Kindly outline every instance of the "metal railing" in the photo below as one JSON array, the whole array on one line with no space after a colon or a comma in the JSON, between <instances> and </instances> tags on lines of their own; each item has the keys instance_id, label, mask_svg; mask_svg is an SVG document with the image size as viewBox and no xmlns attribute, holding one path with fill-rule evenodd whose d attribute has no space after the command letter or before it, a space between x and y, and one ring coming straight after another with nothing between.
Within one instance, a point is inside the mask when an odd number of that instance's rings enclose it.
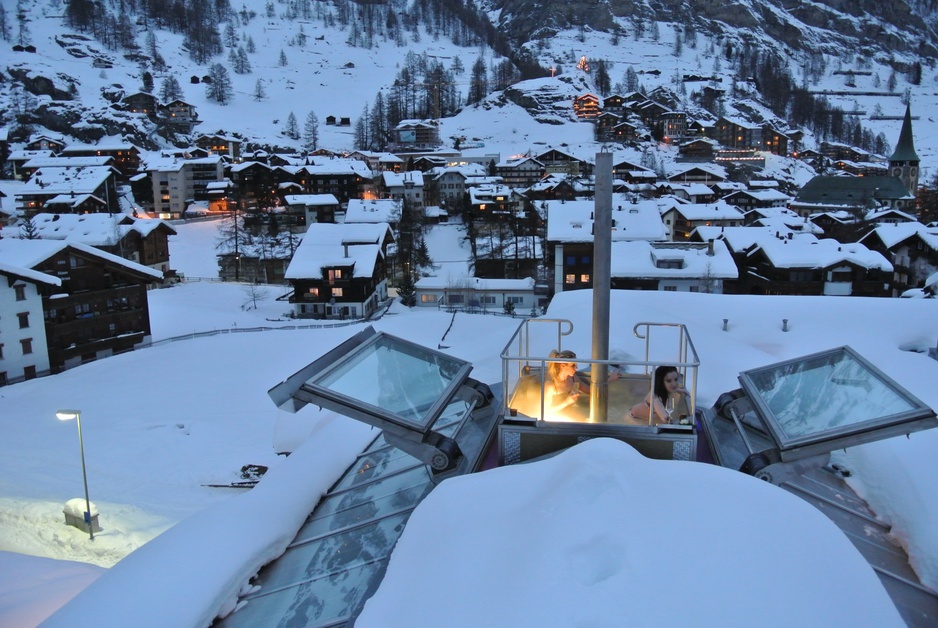
<instances>
[{"instance_id":1,"label":"metal railing","mask_svg":"<svg viewBox=\"0 0 938 628\"><path fill-rule=\"evenodd\" d=\"M502 361L503 409L505 416L515 416L528 413L512 405L520 386L525 379L536 378L539 390L538 409L531 418L545 420L545 387L548 380L547 370L550 363L571 362L570 358L550 357L551 350L564 350L564 339L572 334L575 325L568 319L534 318L523 321L508 342L500 356ZM689 395L687 401L689 417L693 417L696 409L696 393L698 378L699 357L686 326L677 323L639 322L633 326L633 335L644 342L643 360L624 360L616 358L598 360L577 356L576 361L586 371L585 365L601 364L628 374L647 378L649 383L648 391L653 396L654 379L652 375L658 366L675 366L682 377Z\"/></svg>"}]
</instances>

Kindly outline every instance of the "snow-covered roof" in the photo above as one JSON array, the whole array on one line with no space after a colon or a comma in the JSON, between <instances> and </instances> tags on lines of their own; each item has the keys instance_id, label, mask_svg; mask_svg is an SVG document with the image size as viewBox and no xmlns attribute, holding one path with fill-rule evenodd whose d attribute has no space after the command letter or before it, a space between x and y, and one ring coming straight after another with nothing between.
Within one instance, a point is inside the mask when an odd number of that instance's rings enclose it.
<instances>
[{"instance_id":1,"label":"snow-covered roof","mask_svg":"<svg viewBox=\"0 0 938 628\"><path fill-rule=\"evenodd\" d=\"M377 260L383 255L381 244L389 230L388 224L377 225L318 223L310 225L295 253L285 273L285 279L306 279L322 277L322 268L345 266L353 266L353 278L372 277Z\"/></svg>"},{"instance_id":2,"label":"snow-covered roof","mask_svg":"<svg viewBox=\"0 0 938 628\"><path fill-rule=\"evenodd\" d=\"M301 205L309 207L314 206L338 206L339 202L333 194L298 194L294 195L285 195L284 200L287 205Z\"/></svg>"},{"instance_id":3,"label":"snow-covered roof","mask_svg":"<svg viewBox=\"0 0 938 628\"><path fill-rule=\"evenodd\" d=\"M918 222L902 222L904 223L885 224L877 227L870 233L874 233L888 249L903 241L917 234L926 245L930 247L933 251L938 251L938 229L930 228L926 227ZM869 234L860 240L861 242L871 235Z\"/></svg>"},{"instance_id":4,"label":"snow-covered roof","mask_svg":"<svg viewBox=\"0 0 938 628\"><path fill-rule=\"evenodd\" d=\"M693 221L719 220L724 221L728 220L733 221L743 221L743 213L736 207L721 200L711 203L689 203L676 206L664 210L665 213L672 210L678 212L688 220Z\"/></svg>"},{"instance_id":5,"label":"snow-covered roof","mask_svg":"<svg viewBox=\"0 0 938 628\"><path fill-rule=\"evenodd\" d=\"M724 242L714 241L712 256L708 244L634 241L613 241L612 246L611 276L633 278L695 278L734 279L738 278L738 269ZM657 268L657 262L664 259L681 262L681 268Z\"/></svg>"},{"instance_id":6,"label":"snow-covered roof","mask_svg":"<svg viewBox=\"0 0 938 628\"><path fill-rule=\"evenodd\" d=\"M31 269L69 247L90 256L100 258L114 264L122 266L139 274L147 275L155 279L163 279L163 273L140 264L106 252L89 245L80 242L48 239L27 239L5 238L0 241L0 261L14 267Z\"/></svg>"},{"instance_id":7,"label":"snow-covered roof","mask_svg":"<svg viewBox=\"0 0 938 628\"><path fill-rule=\"evenodd\" d=\"M303 235L303 241L323 245L339 245L344 243L375 244L382 244L391 232L390 227L387 223L347 223L314 223L309 225L307 230Z\"/></svg>"},{"instance_id":8,"label":"snow-covered roof","mask_svg":"<svg viewBox=\"0 0 938 628\"><path fill-rule=\"evenodd\" d=\"M396 172L384 171L382 175L384 185L389 188L404 187L409 184L415 187L423 187L424 183L424 173L419 171L411 171L398 173Z\"/></svg>"},{"instance_id":9,"label":"snow-covered roof","mask_svg":"<svg viewBox=\"0 0 938 628\"><path fill-rule=\"evenodd\" d=\"M631 204L623 195L613 195L612 218L614 222L612 240L663 240L666 236L666 231L662 222L657 200L646 200ZM596 203L592 200L574 200L572 201L545 201L537 203L538 207L546 207L547 223L547 240L554 242L593 242L593 215Z\"/></svg>"},{"instance_id":10,"label":"snow-covered roof","mask_svg":"<svg viewBox=\"0 0 938 628\"><path fill-rule=\"evenodd\" d=\"M44 239L61 240L84 243L93 246L113 246L121 238L131 232L136 232L144 237L161 226L171 234L177 233L168 223L158 219L135 218L122 214L91 213L87 214L61 214L39 213L32 218L39 237Z\"/></svg>"},{"instance_id":11,"label":"snow-covered roof","mask_svg":"<svg viewBox=\"0 0 938 628\"><path fill-rule=\"evenodd\" d=\"M20 195L32 195L37 194L51 196L58 194L69 194L92 193L106 181L115 171L111 166L83 166L69 167L46 167L36 170L30 180L24 184L20 191Z\"/></svg>"},{"instance_id":12,"label":"snow-covered roof","mask_svg":"<svg viewBox=\"0 0 938 628\"><path fill-rule=\"evenodd\" d=\"M88 166L104 166L113 161L113 157L109 156L74 156L70 157L36 157L29 160L22 167L29 168L71 167Z\"/></svg>"},{"instance_id":13,"label":"snow-covered roof","mask_svg":"<svg viewBox=\"0 0 938 628\"><path fill-rule=\"evenodd\" d=\"M763 238L749 254L753 254L760 250L764 252L773 265L778 268L829 268L841 263L847 263L871 269L879 269L885 271L893 271L893 265L880 253L869 249L864 245L859 243L844 244L832 239L817 239L813 234L797 234L790 238Z\"/></svg>"}]
</instances>

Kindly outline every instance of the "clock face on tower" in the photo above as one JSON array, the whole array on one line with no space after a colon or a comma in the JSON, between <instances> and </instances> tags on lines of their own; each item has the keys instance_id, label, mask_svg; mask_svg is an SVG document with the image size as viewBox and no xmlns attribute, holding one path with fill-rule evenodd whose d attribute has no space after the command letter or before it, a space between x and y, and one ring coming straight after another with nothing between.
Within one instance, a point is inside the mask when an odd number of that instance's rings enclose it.
<instances>
[{"instance_id":1,"label":"clock face on tower","mask_svg":"<svg viewBox=\"0 0 938 628\"><path fill-rule=\"evenodd\" d=\"M915 177L916 177L918 173L917 172L918 169L916 167L912 167L910 171L910 176Z\"/></svg>"},{"instance_id":2,"label":"clock face on tower","mask_svg":"<svg viewBox=\"0 0 938 628\"><path fill-rule=\"evenodd\" d=\"M902 172L901 168L896 167L898 168L893 168L893 176L899 177L900 175L901 177Z\"/></svg>"}]
</instances>

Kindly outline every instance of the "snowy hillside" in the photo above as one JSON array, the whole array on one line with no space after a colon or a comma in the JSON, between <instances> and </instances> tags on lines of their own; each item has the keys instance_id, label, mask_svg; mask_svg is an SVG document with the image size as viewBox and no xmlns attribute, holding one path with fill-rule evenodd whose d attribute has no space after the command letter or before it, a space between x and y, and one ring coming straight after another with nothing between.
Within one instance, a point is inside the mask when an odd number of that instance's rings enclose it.
<instances>
[{"instance_id":1,"label":"snowy hillside","mask_svg":"<svg viewBox=\"0 0 938 628\"><path fill-rule=\"evenodd\" d=\"M382 24L401 21L396 30L385 26L369 36L365 25L381 21L360 7L349 17L347 3L267 3L256 0L243 2L218 29L223 51L198 63L190 58L184 36L152 22L133 23L131 37L138 50L110 49L87 32L65 27L65 3L21 0L25 18L19 21L8 6L5 19L8 38L0 55L0 68L12 79L0 83L0 99L11 141L17 140L16 114L37 111L46 125L33 122L33 130L59 132L87 142L123 133L150 148L169 143L143 115L116 111L110 101L143 89L148 71L157 96L171 76L179 83L182 99L196 106L201 121L194 133L235 133L258 145L300 149L302 142L284 134L291 112L301 125L311 111L320 120L319 145L340 150L355 147L354 127L380 94L386 99L397 76L404 68L419 70L437 61L451 75L446 84L465 102L471 88L473 63L482 58L490 88L498 87L497 67L505 60L464 26L461 30L432 28L435 13L408 12L400 2L379 6L399 17L384 16ZM783 55L793 79L848 113L873 135L882 134L890 147L897 139L906 91L912 101L917 148L922 161L922 182L932 176L938 141L932 110L938 102L933 59L922 55L920 84L911 84L908 72L916 57L846 48L838 55L787 48L760 29L734 30L727 25L717 38L679 23L638 22L618 17L613 34L570 26L526 43L522 54L535 59L547 77L552 67L555 81L570 81L564 89L602 93L595 62L601 61L612 91L625 91L629 69L637 74L640 89L669 88L692 117L710 115L693 101L707 81L684 82L684 75L708 77L711 84L732 93L724 102L727 115L759 115L781 124L785 121L759 103L759 80L737 65L743 37ZM589 123L539 119L496 93L457 115L441 118L441 138L451 146L453 137L479 138L487 153L507 156L525 151L537 144L582 143L585 153L597 152ZM233 98L225 105L210 99L201 80L217 62L229 69ZM16 52L10 47L23 37L36 52ZM328 116L350 119L348 127L323 124ZM594 64L589 74L575 68L584 55ZM895 38L894 27L884 27L884 36ZM804 145L811 147L817 139L809 132ZM309 7L307 17L290 8ZM412 91L427 91L427 86L418 82Z\"/></svg>"}]
</instances>

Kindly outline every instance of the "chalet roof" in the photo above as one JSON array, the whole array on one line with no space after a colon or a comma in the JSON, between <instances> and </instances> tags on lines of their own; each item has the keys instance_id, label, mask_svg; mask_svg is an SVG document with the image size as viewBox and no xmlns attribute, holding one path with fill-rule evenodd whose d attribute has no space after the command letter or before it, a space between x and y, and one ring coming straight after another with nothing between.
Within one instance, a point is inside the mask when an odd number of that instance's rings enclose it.
<instances>
[{"instance_id":1,"label":"chalet roof","mask_svg":"<svg viewBox=\"0 0 938 628\"><path fill-rule=\"evenodd\" d=\"M375 266L382 253L381 248L377 245L328 245L306 244L305 239L298 247L285 273L284 277L289 280L306 279L318 279L322 277L323 269L350 266L352 270L352 278L367 278L373 275Z\"/></svg>"},{"instance_id":2,"label":"chalet roof","mask_svg":"<svg viewBox=\"0 0 938 628\"><path fill-rule=\"evenodd\" d=\"M713 255L709 255L709 244L662 242L632 241L614 241L612 245L611 277L616 278L692 278L737 279L738 269L725 244L721 241L714 242ZM657 259L680 260L682 268L657 268Z\"/></svg>"},{"instance_id":3,"label":"chalet roof","mask_svg":"<svg viewBox=\"0 0 938 628\"><path fill-rule=\"evenodd\" d=\"M336 158L337 159L329 159L317 160L312 164L294 168L290 166L284 166L285 170L290 171L291 169L295 172L301 169L312 175L356 175L363 178L371 178L372 174L366 163L361 160Z\"/></svg>"},{"instance_id":4,"label":"chalet roof","mask_svg":"<svg viewBox=\"0 0 938 628\"><path fill-rule=\"evenodd\" d=\"M53 196L59 194L74 194L92 193L102 185L116 170L110 166L68 166L64 167L46 167L36 170L31 178L20 188L19 195L34 195Z\"/></svg>"},{"instance_id":5,"label":"chalet roof","mask_svg":"<svg viewBox=\"0 0 938 628\"><path fill-rule=\"evenodd\" d=\"M105 201L99 197L95 195L87 193L79 194L67 193L69 194L59 194L46 200L45 207L51 209L55 206L66 206L73 209L81 206L92 199L102 206L106 205Z\"/></svg>"},{"instance_id":6,"label":"chalet roof","mask_svg":"<svg viewBox=\"0 0 938 628\"><path fill-rule=\"evenodd\" d=\"M790 196L776 189L764 188L766 189L744 190L738 190L727 195L726 199L739 195L747 196L755 200L765 202L778 202L790 200Z\"/></svg>"},{"instance_id":7,"label":"chalet roof","mask_svg":"<svg viewBox=\"0 0 938 628\"><path fill-rule=\"evenodd\" d=\"M471 187L467 190L470 196L470 203L475 204L488 202L500 197L507 199L512 195L512 188L498 184L488 183Z\"/></svg>"},{"instance_id":8,"label":"chalet roof","mask_svg":"<svg viewBox=\"0 0 938 628\"><path fill-rule=\"evenodd\" d=\"M894 153L889 157L890 161L911 161L918 162L919 158L915 152L912 127L910 104L907 104L906 110L898 141Z\"/></svg>"},{"instance_id":9,"label":"chalet roof","mask_svg":"<svg viewBox=\"0 0 938 628\"><path fill-rule=\"evenodd\" d=\"M696 182L694 183L688 183L684 184L678 183L672 183L670 186L672 190L681 190L690 196L704 196L713 195L714 191L706 184Z\"/></svg>"},{"instance_id":10,"label":"chalet roof","mask_svg":"<svg viewBox=\"0 0 938 628\"><path fill-rule=\"evenodd\" d=\"M758 244L772 239L787 238L791 234L793 238L796 234L794 230L783 227L775 228L763 226L738 226L730 227L708 226L700 226L693 231L701 241L716 240L723 240L731 251L739 253L749 249Z\"/></svg>"},{"instance_id":11,"label":"chalet roof","mask_svg":"<svg viewBox=\"0 0 938 628\"><path fill-rule=\"evenodd\" d=\"M424 172L418 171L398 172L382 172L382 177L384 185L389 188L404 187L408 184L418 187L424 186Z\"/></svg>"},{"instance_id":12,"label":"chalet roof","mask_svg":"<svg viewBox=\"0 0 938 628\"><path fill-rule=\"evenodd\" d=\"M584 200L562 201L552 200L537 202L540 211L547 216L547 229L546 240L553 242L593 242L593 214L595 206L594 200ZM662 222L657 201L653 200L642 201L633 204L623 195L614 193L612 216L615 225L613 229L612 240L664 240L667 232Z\"/></svg>"},{"instance_id":13,"label":"chalet roof","mask_svg":"<svg viewBox=\"0 0 938 628\"><path fill-rule=\"evenodd\" d=\"M333 194L300 194L296 195L285 195L284 199L287 205L303 205L308 207L317 206L338 206L339 202Z\"/></svg>"},{"instance_id":14,"label":"chalet roof","mask_svg":"<svg viewBox=\"0 0 938 628\"><path fill-rule=\"evenodd\" d=\"M50 150L14 150L9 153L6 161L21 161L25 162L35 158L53 158L55 155L54 151Z\"/></svg>"},{"instance_id":15,"label":"chalet roof","mask_svg":"<svg viewBox=\"0 0 938 628\"><path fill-rule=\"evenodd\" d=\"M938 252L938 229L929 228L917 222L905 222L878 226L860 239L861 244L874 237L879 239L887 249L891 249L895 246L911 238L917 237L933 251Z\"/></svg>"},{"instance_id":16,"label":"chalet roof","mask_svg":"<svg viewBox=\"0 0 938 628\"><path fill-rule=\"evenodd\" d=\"M117 244L118 238L122 238L134 231L144 237L158 229L175 236L176 232L166 221L156 219L134 218L124 214L107 214L101 213L79 214L64 214L38 213L32 218L40 239L64 240L70 243L78 242L94 246L113 246Z\"/></svg>"},{"instance_id":17,"label":"chalet roof","mask_svg":"<svg viewBox=\"0 0 938 628\"><path fill-rule=\"evenodd\" d=\"M214 134L203 134L199 136L195 139L195 143L206 140L220 140L231 143L241 143L242 140L236 137L231 135L227 135L220 133Z\"/></svg>"},{"instance_id":18,"label":"chalet roof","mask_svg":"<svg viewBox=\"0 0 938 628\"><path fill-rule=\"evenodd\" d=\"M917 222L917 218L910 214L894 208L885 208L883 209L874 209L867 213L865 217L866 220L874 222L879 222L888 217L893 217L899 219L903 222Z\"/></svg>"},{"instance_id":19,"label":"chalet roof","mask_svg":"<svg viewBox=\"0 0 938 628\"><path fill-rule=\"evenodd\" d=\"M712 203L689 203L677 205L672 208L666 209L665 212L673 210L679 213L688 220L695 221L720 220L743 221L743 214L739 209L723 200L719 200Z\"/></svg>"},{"instance_id":20,"label":"chalet roof","mask_svg":"<svg viewBox=\"0 0 938 628\"><path fill-rule=\"evenodd\" d=\"M468 164L457 166L436 166L427 171L426 175L437 181L444 176L451 177L454 175L460 177L465 180L469 175L469 171L473 174L482 174L486 171L476 164ZM471 166L472 170L468 170Z\"/></svg>"},{"instance_id":21,"label":"chalet roof","mask_svg":"<svg viewBox=\"0 0 938 628\"><path fill-rule=\"evenodd\" d=\"M391 234L390 224L384 223L312 223L303 236L304 241L325 245L336 245L344 243L375 244L382 244Z\"/></svg>"},{"instance_id":22,"label":"chalet roof","mask_svg":"<svg viewBox=\"0 0 938 628\"><path fill-rule=\"evenodd\" d=\"M67 249L71 249L92 257L123 267L127 271L141 278L152 280L163 280L162 272L106 252L92 246L80 242L45 239L29 239L5 238L0 241L0 263L11 268L19 267L25 269L33 269L52 257Z\"/></svg>"},{"instance_id":23,"label":"chalet roof","mask_svg":"<svg viewBox=\"0 0 938 628\"><path fill-rule=\"evenodd\" d=\"M889 272L893 270L892 264L881 254L859 243L844 244L832 239L817 239L813 234L797 234L790 238L771 238L763 239L747 253L750 257L761 250L776 268L830 268L845 263L869 269L878 269Z\"/></svg>"},{"instance_id":24,"label":"chalet roof","mask_svg":"<svg viewBox=\"0 0 938 628\"><path fill-rule=\"evenodd\" d=\"M274 170L274 168L263 162L257 161L243 161L243 162L229 165L229 172L236 173L253 168L258 167L268 170Z\"/></svg>"},{"instance_id":25,"label":"chalet roof","mask_svg":"<svg viewBox=\"0 0 938 628\"><path fill-rule=\"evenodd\" d=\"M72 156L70 157L36 157L29 160L23 164L23 168L64 167L95 166L105 166L113 163L113 157L109 156Z\"/></svg>"},{"instance_id":26,"label":"chalet roof","mask_svg":"<svg viewBox=\"0 0 938 628\"><path fill-rule=\"evenodd\" d=\"M540 168L544 167L543 163L533 157L515 157L511 158L508 158L496 164L496 168L503 169L512 169L527 164L533 164Z\"/></svg>"},{"instance_id":27,"label":"chalet roof","mask_svg":"<svg viewBox=\"0 0 938 628\"><path fill-rule=\"evenodd\" d=\"M388 224L374 225L357 225L324 223L315 223L310 225L295 253L284 275L286 279L320 279L324 268L352 266L352 278L361 278L373 276L376 263L383 254L382 244L386 235L390 233Z\"/></svg>"},{"instance_id":28,"label":"chalet roof","mask_svg":"<svg viewBox=\"0 0 938 628\"><path fill-rule=\"evenodd\" d=\"M349 199L345 220L346 224L351 223L396 223L401 220L402 202L396 199L374 199L370 200L360 199Z\"/></svg>"},{"instance_id":29,"label":"chalet roof","mask_svg":"<svg viewBox=\"0 0 938 628\"><path fill-rule=\"evenodd\" d=\"M714 178L723 179L727 178L725 169L714 164L701 165L700 163L695 165L687 166L677 169L668 175L668 180L674 180L696 171L709 175Z\"/></svg>"},{"instance_id":30,"label":"chalet roof","mask_svg":"<svg viewBox=\"0 0 938 628\"><path fill-rule=\"evenodd\" d=\"M106 137L96 144L76 143L69 144L62 149L61 154L66 155L72 153L80 153L96 151L107 151L124 150L126 151L139 150L139 148L133 144L118 138Z\"/></svg>"}]
</instances>

